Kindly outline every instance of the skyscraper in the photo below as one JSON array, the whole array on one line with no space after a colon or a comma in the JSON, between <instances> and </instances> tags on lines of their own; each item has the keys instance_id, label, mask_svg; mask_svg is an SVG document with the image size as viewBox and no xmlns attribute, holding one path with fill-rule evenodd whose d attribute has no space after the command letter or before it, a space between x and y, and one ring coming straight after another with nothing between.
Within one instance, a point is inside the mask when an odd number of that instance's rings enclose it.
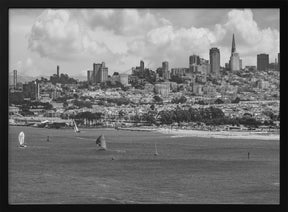
<instances>
[{"instance_id":1,"label":"skyscraper","mask_svg":"<svg viewBox=\"0 0 288 212\"><path fill-rule=\"evenodd\" d=\"M258 54L257 57L257 70L262 71L267 70L269 67L269 55L267 54L261 53L263 54Z\"/></svg>"},{"instance_id":2,"label":"skyscraper","mask_svg":"<svg viewBox=\"0 0 288 212\"><path fill-rule=\"evenodd\" d=\"M220 50L217 48L211 48L209 53L210 57L210 72L214 74L218 75L220 71Z\"/></svg>"},{"instance_id":3,"label":"skyscraper","mask_svg":"<svg viewBox=\"0 0 288 212\"><path fill-rule=\"evenodd\" d=\"M57 65L57 75L59 79L59 65Z\"/></svg>"},{"instance_id":4,"label":"skyscraper","mask_svg":"<svg viewBox=\"0 0 288 212\"><path fill-rule=\"evenodd\" d=\"M167 61L163 61L165 62L162 62L162 71L164 80L169 80L170 79L169 64Z\"/></svg>"},{"instance_id":5,"label":"skyscraper","mask_svg":"<svg viewBox=\"0 0 288 212\"><path fill-rule=\"evenodd\" d=\"M278 70L280 70L280 53L278 53Z\"/></svg>"},{"instance_id":6,"label":"skyscraper","mask_svg":"<svg viewBox=\"0 0 288 212\"><path fill-rule=\"evenodd\" d=\"M193 65L199 65L200 63L200 57L197 55L191 55L189 58L189 67L191 67Z\"/></svg>"},{"instance_id":7,"label":"skyscraper","mask_svg":"<svg viewBox=\"0 0 288 212\"><path fill-rule=\"evenodd\" d=\"M87 81L90 82L91 80L92 72L93 71L89 70L87 72Z\"/></svg>"},{"instance_id":8,"label":"skyscraper","mask_svg":"<svg viewBox=\"0 0 288 212\"><path fill-rule=\"evenodd\" d=\"M232 43L231 54L229 64L231 72L232 71L240 70L240 60L239 55L236 51L236 47L234 35L233 33Z\"/></svg>"},{"instance_id":9,"label":"skyscraper","mask_svg":"<svg viewBox=\"0 0 288 212\"><path fill-rule=\"evenodd\" d=\"M189 70L190 74L198 72L198 67L200 64L200 57L198 55L194 55L194 54L190 56L189 59Z\"/></svg>"},{"instance_id":10,"label":"skyscraper","mask_svg":"<svg viewBox=\"0 0 288 212\"><path fill-rule=\"evenodd\" d=\"M140 71L143 72L144 70L144 61L141 60L140 63Z\"/></svg>"},{"instance_id":11,"label":"skyscraper","mask_svg":"<svg viewBox=\"0 0 288 212\"><path fill-rule=\"evenodd\" d=\"M13 70L13 81L14 89L16 89L17 83L17 70Z\"/></svg>"},{"instance_id":12,"label":"skyscraper","mask_svg":"<svg viewBox=\"0 0 288 212\"><path fill-rule=\"evenodd\" d=\"M104 62L98 64L94 63L93 64L93 70L91 71L88 70L87 73L87 78L88 82L95 83L99 83L107 81L108 77L108 68L106 67Z\"/></svg>"}]
</instances>

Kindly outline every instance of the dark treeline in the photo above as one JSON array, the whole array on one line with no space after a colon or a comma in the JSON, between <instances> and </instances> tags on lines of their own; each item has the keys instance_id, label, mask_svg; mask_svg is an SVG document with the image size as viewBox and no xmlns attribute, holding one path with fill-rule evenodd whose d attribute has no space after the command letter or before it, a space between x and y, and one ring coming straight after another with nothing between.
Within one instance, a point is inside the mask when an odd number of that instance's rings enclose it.
<instances>
[{"instance_id":1,"label":"dark treeline","mask_svg":"<svg viewBox=\"0 0 288 212\"><path fill-rule=\"evenodd\" d=\"M58 83L65 84L77 84L77 80L73 78L70 78L67 74L63 74L63 72L59 77L55 74L52 76L50 76L50 82L52 82L54 84Z\"/></svg>"},{"instance_id":2,"label":"dark treeline","mask_svg":"<svg viewBox=\"0 0 288 212\"><path fill-rule=\"evenodd\" d=\"M142 120L148 122L152 124L158 124L156 123L167 124L177 123L200 122L204 123L207 125L233 125L240 126L240 124L245 126L256 127L260 125L273 125L273 121L267 121L263 122L259 121L252 117L245 116L238 118L232 118L226 117L224 113L221 109L213 107L209 107L203 108L198 109L194 108L185 109L177 108L174 110L169 110L161 111L156 117L155 112L149 112L141 116L144 118Z\"/></svg>"}]
</instances>

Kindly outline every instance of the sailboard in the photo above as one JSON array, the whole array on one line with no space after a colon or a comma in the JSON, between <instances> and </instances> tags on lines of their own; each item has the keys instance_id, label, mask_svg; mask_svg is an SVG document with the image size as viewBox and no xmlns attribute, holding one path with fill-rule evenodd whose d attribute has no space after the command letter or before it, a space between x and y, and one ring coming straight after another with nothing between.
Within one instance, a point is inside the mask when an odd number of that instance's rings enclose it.
<instances>
[{"instance_id":1,"label":"sailboard","mask_svg":"<svg viewBox=\"0 0 288 212\"><path fill-rule=\"evenodd\" d=\"M96 145L100 147L99 150L107 150L107 148L105 139L104 135L102 135L98 137L96 141Z\"/></svg>"},{"instance_id":2,"label":"sailboard","mask_svg":"<svg viewBox=\"0 0 288 212\"><path fill-rule=\"evenodd\" d=\"M22 130L19 134L18 138L19 142L20 148L24 148L28 146L24 144L25 140L25 135L23 131Z\"/></svg>"},{"instance_id":3,"label":"sailboard","mask_svg":"<svg viewBox=\"0 0 288 212\"><path fill-rule=\"evenodd\" d=\"M74 129L75 133L79 133L80 131L78 128L76 123L74 119L73 121L74 123Z\"/></svg>"}]
</instances>

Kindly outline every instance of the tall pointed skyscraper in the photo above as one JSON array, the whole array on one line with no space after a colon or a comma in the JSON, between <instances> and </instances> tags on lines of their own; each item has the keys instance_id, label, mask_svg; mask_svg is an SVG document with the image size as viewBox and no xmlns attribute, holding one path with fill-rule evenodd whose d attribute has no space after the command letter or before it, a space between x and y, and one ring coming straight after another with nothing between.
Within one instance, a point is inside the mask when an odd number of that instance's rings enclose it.
<instances>
[{"instance_id":1,"label":"tall pointed skyscraper","mask_svg":"<svg viewBox=\"0 0 288 212\"><path fill-rule=\"evenodd\" d=\"M236 52L236 48L234 35L233 33L232 43L231 54L235 53Z\"/></svg>"},{"instance_id":2,"label":"tall pointed skyscraper","mask_svg":"<svg viewBox=\"0 0 288 212\"><path fill-rule=\"evenodd\" d=\"M235 71L240 70L240 60L239 55L236 51L236 47L234 34L233 33L232 43L231 54L229 63L230 67L231 72L232 71Z\"/></svg>"}]
</instances>

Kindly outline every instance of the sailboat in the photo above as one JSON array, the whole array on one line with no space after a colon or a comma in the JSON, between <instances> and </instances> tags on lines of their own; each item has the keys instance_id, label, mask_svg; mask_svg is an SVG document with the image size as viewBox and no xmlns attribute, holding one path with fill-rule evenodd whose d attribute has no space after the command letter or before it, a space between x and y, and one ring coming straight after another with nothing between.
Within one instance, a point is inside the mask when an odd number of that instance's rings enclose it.
<instances>
[{"instance_id":1,"label":"sailboat","mask_svg":"<svg viewBox=\"0 0 288 212\"><path fill-rule=\"evenodd\" d=\"M107 150L106 142L105 139L104 135L102 135L98 137L96 141L96 145L100 147L99 151L100 150Z\"/></svg>"},{"instance_id":2,"label":"sailboat","mask_svg":"<svg viewBox=\"0 0 288 212\"><path fill-rule=\"evenodd\" d=\"M74 129L75 133L79 133L80 131L77 126L75 120L73 120L74 125Z\"/></svg>"},{"instance_id":3,"label":"sailboat","mask_svg":"<svg viewBox=\"0 0 288 212\"><path fill-rule=\"evenodd\" d=\"M20 148L25 148L28 146L24 144L25 135L23 131L22 130L19 134L18 138L20 146Z\"/></svg>"},{"instance_id":4,"label":"sailboat","mask_svg":"<svg viewBox=\"0 0 288 212\"><path fill-rule=\"evenodd\" d=\"M155 151L154 156L157 156L158 154L156 141L155 144Z\"/></svg>"}]
</instances>

